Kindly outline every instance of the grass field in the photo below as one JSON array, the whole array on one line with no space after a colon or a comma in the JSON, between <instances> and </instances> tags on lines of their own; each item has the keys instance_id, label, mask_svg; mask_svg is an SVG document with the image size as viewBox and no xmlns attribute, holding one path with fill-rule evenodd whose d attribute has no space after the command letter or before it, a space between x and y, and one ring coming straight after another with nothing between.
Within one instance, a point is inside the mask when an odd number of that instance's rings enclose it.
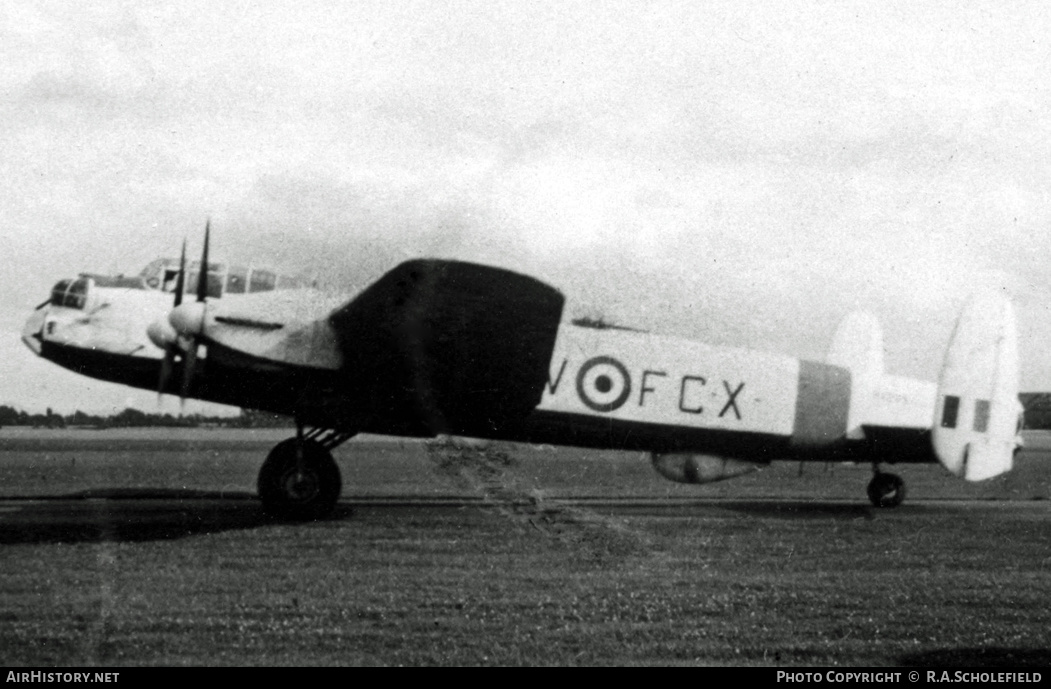
<instances>
[{"instance_id":1,"label":"grass field","mask_svg":"<svg viewBox=\"0 0 1051 689\"><path fill-rule=\"evenodd\" d=\"M154 489L254 494L258 469L272 445L291 435L291 430L157 429L59 431L0 429L0 496L59 496L93 490L108 491ZM872 469L868 465L776 463L754 474L704 486L682 485L667 481L654 472L645 454L529 446L505 447L515 462L502 473L520 489L554 497L571 495L694 498L754 497L863 500ZM346 443L334 452L344 479L343 496L464 494L465 485L456 472L439 471L426 442L367 438ZM951 478L937 465L900 465L886 468L904 476L911 499L1051 500L1051 432L1029 432L1013 472L989 481L973 484Z\"/></svg>"},{"instance_id":2,"label":"grass field","mask_svg":"<svg viewBox=\"0 0 1051 689\"><path fill-rule=\"evenodd\" d=\"M782 464L733 481L702 487L678 486L659 478L641 455L511 447L480 451L395 442L352 442L337 451L348 499L330 521L298 525L268 522L250 496L261 457L278 437L217 434L0 438L0 663L7 665L313 665L530 664L897 665L1047 666L1051 661L1051 508L1046 438L1033 436L1013 475L974 487L948 477L937 467L902 467L912 500L897 510L872 510L863 499L868 467ZM443 506L452 495L471 498Z\"/></svg>"}]
</instances>

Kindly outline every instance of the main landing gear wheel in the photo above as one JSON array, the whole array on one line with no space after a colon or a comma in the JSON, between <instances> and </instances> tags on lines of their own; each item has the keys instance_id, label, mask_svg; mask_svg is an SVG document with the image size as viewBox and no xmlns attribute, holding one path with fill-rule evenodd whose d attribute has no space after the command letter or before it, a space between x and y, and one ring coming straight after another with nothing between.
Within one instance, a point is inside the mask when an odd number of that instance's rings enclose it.
<instances>
[{"instance_id":1,"label":"main landing gear wheel","mask_svg":"<svg viewBox=\"0 0 1051 689\"><path fill-rule=\"evenodd\" d=\"M259 472L257 483L258 493L263 505L264 513L274 518L302 521L319 519L331 513L339 496L342 482L339 470L329 451L316 441L291 438L280 443L271 451ZM298 450L301 445L301 457Z\"/></svg>"},{"instance_id":2,"label":"main landing gear wheel","mask_svg":"<svg viewBox=\"0 0 1051 689\"><path fill-rule=\"evenodd\" d=\"M867 488L868 496L873 505L877 507L896 507L902 503L906 495L905 482L898 476L894 474L876 472Z\"/></svg>"}]
</instances>

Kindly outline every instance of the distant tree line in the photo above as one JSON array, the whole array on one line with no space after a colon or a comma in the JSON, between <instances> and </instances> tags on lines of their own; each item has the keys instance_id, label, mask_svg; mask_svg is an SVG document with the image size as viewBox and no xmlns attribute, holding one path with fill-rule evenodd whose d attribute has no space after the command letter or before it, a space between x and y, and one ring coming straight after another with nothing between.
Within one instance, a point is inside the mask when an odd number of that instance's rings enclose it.
<instances>
[{"instance_id":1,"label":"distant tree line","mask_svg":"<svg viewBox=\"0 0 1051 689\"><path fill-rule=\"evenodd\" d=\"M168 427L274 428L294 427L293 421L290 417L243 408L238 416L210 416L198 414L180 415L148 413L129 407L114 415L105 416L88 414L79 410L67 415L56 414L49 407L45 414L31 414L6 405L0 405L0 426L22 426L44 428L86 427L93 428ZM1024 429L1051 430L1051 393L1021 393L1020 398L1024 408Z\"/></svg>"},{"instance_id":2,"label":"distant tree line","mask_svg":"<svg viewBox=\"0 0 1051 689\"><path fill-rule=\"evenodd\" d=\"M199 414L180 415L148 413L132 408L126 408L117 414L106 416L89 414L79 410L67 415L56 414L49 407L45 414L31 414L6 405L0 405L0 426L24 426L42 428L86 427L93 428L170 427L276 428L292 426L294 422L288 417L244 408L238 416L210 416Z\"/></svg>"},{"instance_id":3,"label":"distant tree line","mask_svg":"<svg viewBox=\"0 0 1051 689\"><path fill-rule=\"evenodd\" d=\"M1019 396L1024 408L1024 425L1025 429L1046 430L1051 430L1051 393L1023 393Z\"/></svg>"}]
</instances>

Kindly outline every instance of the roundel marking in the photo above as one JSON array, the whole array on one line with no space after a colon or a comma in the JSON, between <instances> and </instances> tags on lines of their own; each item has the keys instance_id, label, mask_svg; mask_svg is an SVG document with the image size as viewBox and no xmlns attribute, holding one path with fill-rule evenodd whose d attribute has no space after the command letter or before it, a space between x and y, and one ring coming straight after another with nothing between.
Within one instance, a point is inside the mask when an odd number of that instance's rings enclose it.
<instances>
[{"instance_id":1,"label":"roundel marking","mask_svg":"<svg viewBox=\"0 0 1051 689\"><path fill-rule=\"evenodd\" d=\"M627 369L616 359L606 356L598 356L587 361L581 366L576 379L576 387L579 398L590 409L600 412L610 412L622 406L631 394L631 381Z\"/></svg>"}]
</instances>

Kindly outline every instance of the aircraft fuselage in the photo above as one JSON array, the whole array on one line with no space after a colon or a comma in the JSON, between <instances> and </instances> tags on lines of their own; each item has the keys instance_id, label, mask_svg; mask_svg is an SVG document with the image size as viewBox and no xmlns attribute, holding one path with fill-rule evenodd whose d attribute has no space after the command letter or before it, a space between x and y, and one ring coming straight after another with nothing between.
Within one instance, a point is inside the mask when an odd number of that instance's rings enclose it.
<instances>
[{"instance_id":1,"label":"aircraft fuselage","mask_svg":"<svg viewBox=\"0 0 1051 689\"><path fill-rule=\"evenodd\" d=\"M669 453L709 453L761 463L788 458L864 460L870 441L848 439L852 391L852 372L842 367L773 354L707 345L687 340L609 328L598 328L562 323L558 328L539 402L525 417L492 421L471 412L463 423L454 418L436 419L418 404L416 393L397 397L377 415L375 400L388 392L367 384L359 391L344 384L345 374L330 366L294 366L219 341L206 340L205 351L187 394L193 398L298 417L304 424L343 431L423 437L443 433L524 442ZM36 312L26 324L23 339L38 355L78 374L146 390L157 390L163 352L143 335L148 324L170 308L164 293L100 287L94 297L107 305L93 313L51 305ZM933 413L934 385L921 385L909 395L893 395L894 377L887 377L886 401L900 400L893 429L885 428L884 439L894 435L909 452L899 453L900 461L932 461L922 442ZM178 362L162 393L179 395L183 362ZM876 418L868 434L879 434L881 426Z\"/></svg>"}]
</instances>

